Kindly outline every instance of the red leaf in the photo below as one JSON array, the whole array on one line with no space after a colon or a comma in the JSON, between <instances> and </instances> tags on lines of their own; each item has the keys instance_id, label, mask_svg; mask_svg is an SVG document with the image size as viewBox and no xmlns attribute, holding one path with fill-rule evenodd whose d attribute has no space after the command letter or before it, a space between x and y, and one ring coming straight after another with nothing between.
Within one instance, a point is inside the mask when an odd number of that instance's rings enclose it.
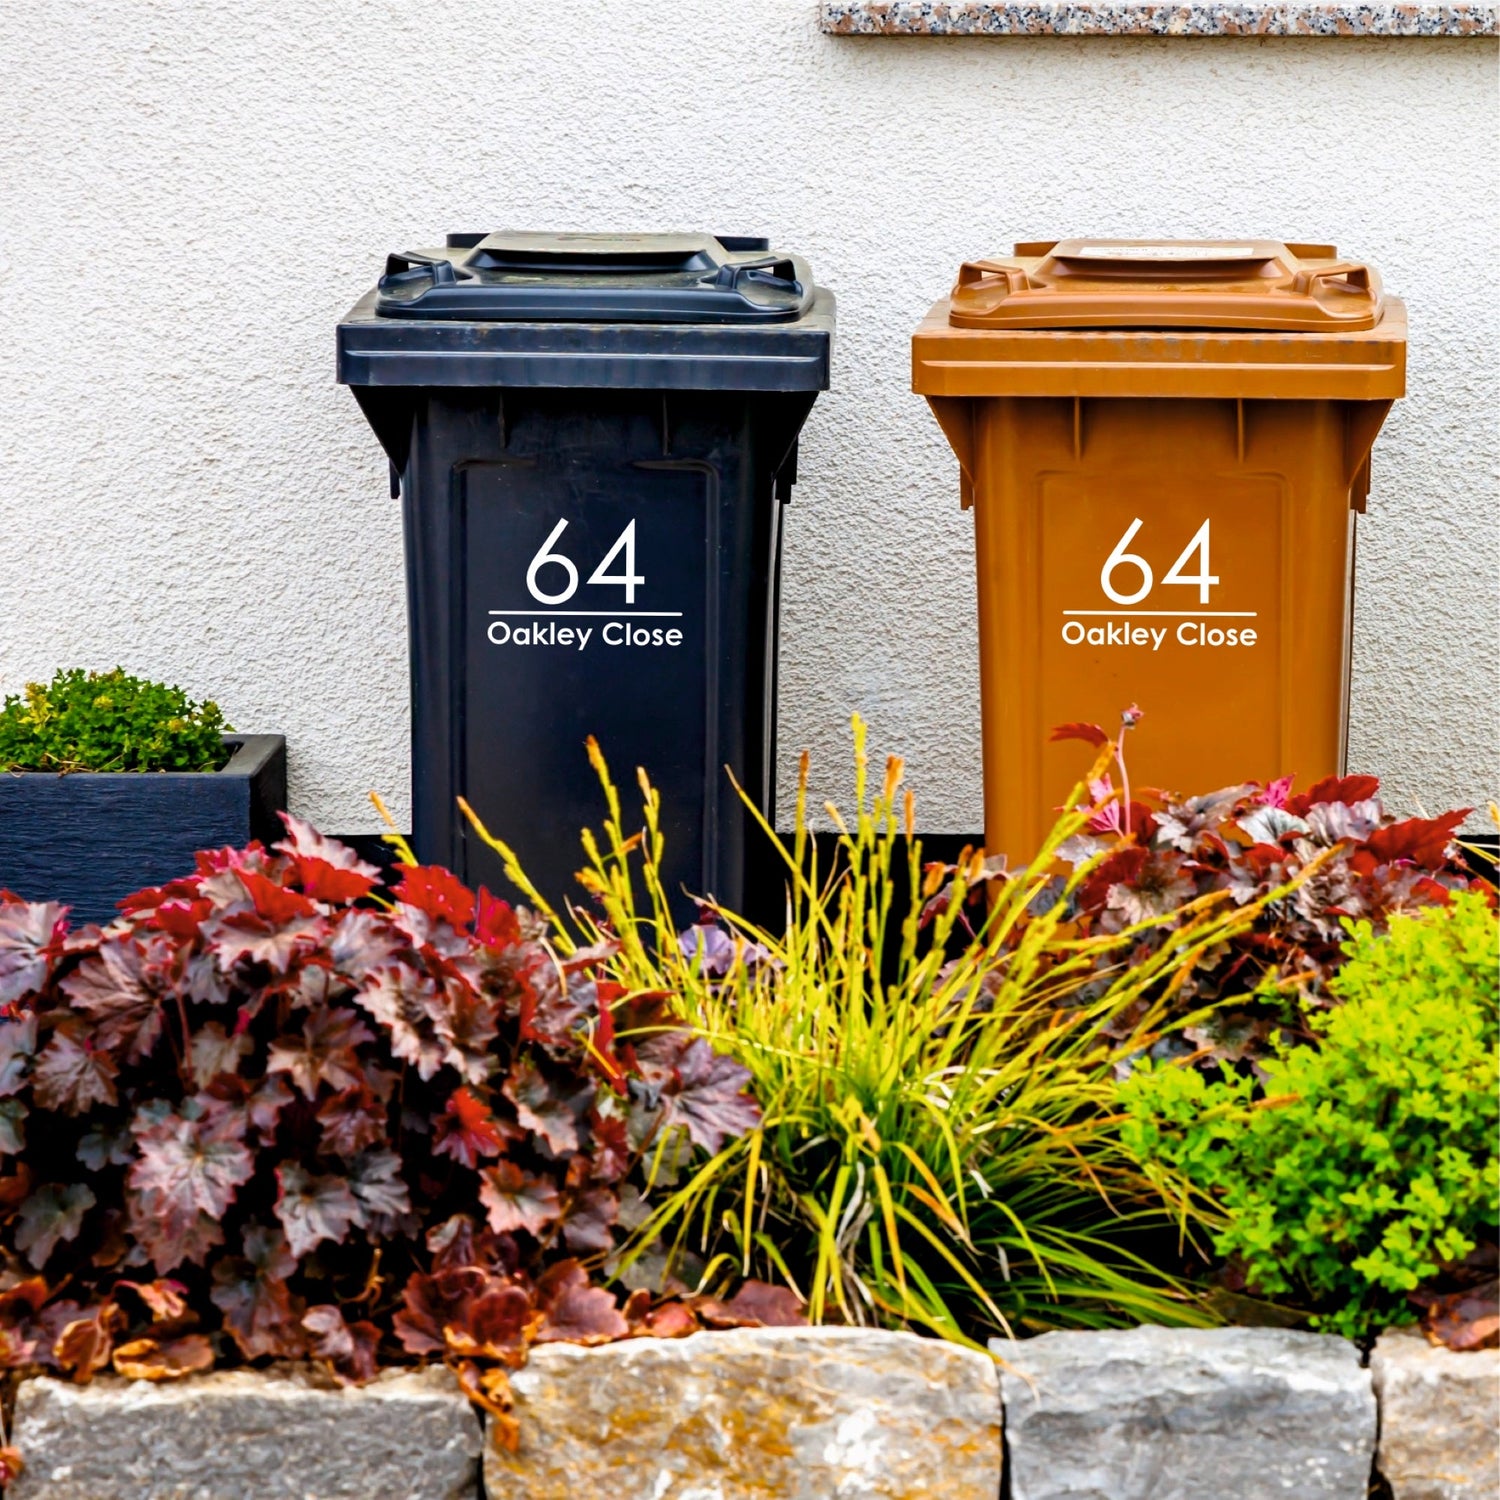
<instances>
[{"instance_id":1,"label":"red leaf","mask_svg":"<svg viewBox=\"0 0 1500 1500\"><path fill-rule=\"evenodd\" d=\"M75 1240L79 1234L86 1214L96 1203L95 1195L85 1183L74 1183L69 1185L47 1184L34 1190L21 1206L18 1224L14 1232L14 1245L38 1270L43 1269L58 1244Z\"/></svg>"},{"instance_id":2,"label":"red leaf","mask_svg":"<svg viewBox=\"0 0 1500 1500\"><path fill-rule=\"evenodd\" d=\"M474 935L477 942L488 948L505 948L518 945L521 941L519 921L512 905L494 896L482 885L477 893Z\"/></svg>"},{"instance_id":3,"label":"red leaf","mask_svg":"<svg viewBox=\"0 0 1500 1500\"><path fill-rule=\"evenodd\" d=\"M596 1345L628 1337L631 1331L612 1294L601 1288L589 1286L587 1274L576 1260L566 1260L551 1267L538 1282L538 1298L544 1306L544 1316L534 1342L567 1342L588 1345Z\"/></svg>"},{"instance_id":4,"label":"red leaf","mask_svg":"<svg viewBox=\"0 0 1500 1500\"><path fill-rule=\"evenodd\" d=\"M200 935L203 921L213 912L213 904L207 900L172 900L159 904L152 913L149 924L153 928L181 941L193 941Z\"/></svg>"},{"instance_id":5,"label":"red leaf","mask_svg":"<svg viewBox=\"0 0 1500 1500\"><path fill-rule=\"evenodd\" d=\"M1098 725L1090 722L1074 721L1054 726L1049 737L1051 742L1081 740L1100 749L1110 742L1110 736Z\"/></svg>"},{"instance_id":6,"label":"red leaf","mask_svg":"<svg viewBox=\"0 0 1500 1500\"><path fill-rule=\"evenodd\" d=\"M38 1023L34 1014L0 1018L0 1098L12 1096L20 1091L25 1085L36 1050L38 1037Z\"/></svg>"},{"instance_id":7,"label":"red leaf","mask_svg":"<svg viewBox=\"0 0 1500 1500\"><path fill-rule=\"evenodd\" d=\"M1138 875L1150 852L1144 847L1131 845L1112 853L1092 870L1079 889L1078 898L1081 905L1088 908L1103 907L1111 888L1122 883L1128 884Z\"/></svg>"},{"instance_id":8,"label":"red leaf","mask_svg":"<svg viewBox=\"0 0 1500 1500\"><path fill-rule=\"evenodd\" d=\"M332 1175L311 1175L297 1162L285 1161L276 1170L279 1192L275 1212L286 1233L291 1253L299 1258L324 1240L342 1241L349 1228L362 1220L362 1208L345 1178Z\"/></svg>"},{"instance_id":9,"label":"red leaf","mask_svg":"<svg viewBox=\"0 0 1500 1500\"><path fill-rule=\"evenodd\" d=\"M452 1046L435 1030L434 1017L444 1012L442 996L430 976L404 964L396 964L373 973L355 999L387 1032L392 1053L398 1058L415 1066L422 1081L429 1081L453 1054Z\"/></svg>"},{"instance_id":10,"label":"red leaf","mask_svg":"<svg viewBox=\"0 0 1500 1500\"><path fill-rule=\"evenodd\" d=\"M188 1315L187 1288L180 1281L165 1279L144 1283L121 1279L113 1284L116 1295L122 1288L131 1291L145 1304L155 1322L173 1322Z\"/></svg>"},{"instance_id":11,"label":"red leaf","mask_svg":"<svg viewBox=\"0 0 1500 1500\"><path fill-rule=\"evenodd\" d=\"M327 936L327 922L320 917L315 903L299 893L286 889L252 868L236 868L232 878L250 898L253 909L247 911L237 906L203 923L203 935L225 970L244 960L268 965L275 973L286 974L296 954ZM231 876L216 877L227 884Z\"/></svg>"},{"instance_id":12,"label":"red leaf","mask_svg":"<svg viewBox=\"0 0 1500 1500\"><path fill-rule=\"evenodd\" d=\"M204 934L212 952L226 972L242 961L267 964L276 974L287 974L296 955L314 946L325 933L326 923L318 917L294 917L285 922L273 922L253 912L240 911L213 918L204 924Z\"/></svg>"},{"instance_id":13,"label":"red leaf","mask_svg":"<svg viewBox=\"0 0 1500 1500\"><path fill-rule=\"evenodd\" d=\"M336 970L357 983L364 981L371 972L390 963L405 946L405 940L384 914L365 910L352 910L343 914L333 931L327 945L327 953Z\"/></svg>"},{"instance_id":14,"label":"red leaf","mask_svg":"<svg viewBox=\"0 0 1500 1500\"><path fill-rule=\"evenodd\" d=\"M744 1282L728 1303L709 1301L696 1304L697 1313L708 1326L721 1328L762 1326L775 1327L803 1326L806 1322L805 1309L801 1299L788 1288L751 1279Z\"/></svg>"},{"instance_id":15,"label":"red leaf","mask_svg":"<svg viewBox=\"0 0 1500 1500\"><path fill-rule=\"evenodd\" d=\"M441 1354L447 1351L443 1331L445 1318L457 1301L466 1299L473 1283L462 1273L457 1273L457 1281L414 1271L403 1290L403 1307L393 1317L393 1327L404 1349L414 1355Z\"/></svg>"},{"instance_id":16,"label":"red leaf","mask_svg":"<svg viewBox=\"0 0 1500 1500\"><path fill-rule=\"evenodd\" d=\"M1464 807L1433 819L1413 818L1374 830L1365 838L1364 847L1380 864L1406 859L1428 870L1440 869L1447 863L1447 849L1457 831L1472 810Z\"/></svg>"},{"instance_id":17,"label":"red leaf","mask_svg":"<svg viewBox=\"0 0 1500 1500\"><path fill-rule=\"evenodd\" d=\"M439 866L403 866L401 879L393 892L395 900L416 908L435 920L445 921L455 929L466 929L475 914L475 895L447 870Z\"/></svg>"},{"instance_id":18,"label":"red leaf","mask_svg":"<svg viewBox=\"0 0 1500 1500\"><path fill-rule=\"evenodd\" d=\"M120 1346L114 1351L112 1363L116 1372L123 1377L134 1380L142 1379L155 1382L174 1380L212 1369L215 1362L213 1347L207 1338L197 1333L160 1341L149 1338L138 1339Z\"/></svg>"},{"instance_id":19,"label":"red leaf","mask_svg":"<svg viewBox=\"0 0 1500 1500\"><path fill-rule=\"evenodd\" d=\"M617 1221L619 1212L619 1198L609 1187L591 1187L575 1194L570 1200L563 1221L563 1237L570 1249L588 1252L608 1252L614 1244L611 1228Z\"/></svg>"},{"instance_id":20,"label":"red leaf","mask_svg":"<svg viewBox=\"0 0 1500 1500\"><path fill-rule=\"evenodd\" d=\"M252 901L256 914L272 924L292 923L301 918L317 916L316 904L302 894L290 890L252 869L238 869L237 876Z\"/></svg>"},{"instance_id":21,"label":"red leaf","mask_svg":"<svg viewBox=\"0 0 1500 1500\"><path fill-rule=\"evenodd\" d=\"M223 1074L236 1075L241 1059L252 1050L251 1040L245 1035L228 1036L218 1022L209 1022L195 1032L189 1046L189 1063L196 1085L202 1090Z\"/></svg>"},{"instance_id":22,"label":"red leaf","mask_svg":"<svg viewBox=\"0 0 1500 1500\"><path fill-rule=\"evenodd\" d=\"M359 1206L358 1224L374 1235L390 1234L411 1211L409 1190L401 1175L401 1159L387 1148L365 1152L350 1167L348 1183Z\"/></svg>"},{"instance_id":23,"label":"red leaf","mask_svg":"<svg viewBox=\"0 0 1500 1500\"><path fill-rule=\"evenodd\" d=\"M530 1057L526 1057L505 1083L502 1091L515 1107L518 1121L523 1128L539 1135L554 1156L567 1156L577 1151L579 1144L577 1129L579 1107L586 1102L588 1091L564 1098Z\"/></svg>"},{"instance_id":24,"label":"red leaf","mask_svg":"<svg viewBox=\"0 0 1500 1500\"><path fill-rule=\"evenodd\" d=\"M551 1179L530 1176L511 1161L502 1161L495 1166L480 1171L479 1198L486 1209L490 1228L497 1233L511 1233L523 1230L537 1238L560 1216L560 1195Z\"/></svg>"},{"instance_id":25,"label":"red leaf","mask_svg":"<svg viewBox=\"0 0 1500 1500\"><path fill-rule=\"evenodd\" d=\"M1380 783L1377 777L1366 775L1353 775L1342 777L1327 777L1314 784L1307 792L1290 796L1285 803L1287 810L1298 816L1304 816L1312 806L1321 803L1339 803L1353 805L1377 796Z\"/></svg>"},{"instance_id":26,"label":"red leaf","mask_svg":"<svg viewBox=\"0 0 1500 1500\"><path fill-rule=\"evenodd\" d=\"M1429 1299L1422 1318L1422 1327L1430 1342L1458 1351L1500 1347L1500 1280L1492 1279L1486 1283Z\"/></svg>"},{"instance_id":27,"label":"red leaf","mask_svg":"<svg viewBox=\"0 0 1500 1500\"><path fill-rule=\"evenodd\" d=\"M302 1354L305 1340L300 1326L301 1300L292 1296L286 1281L298 1267L280 1231L251 1223L243 1235L244 1257L224 1257L214 1266L211 1299L224 1315L225 1324L246 1360L263 1357L296 1358Z\"/></svg>"},{"instance_id":28,"label":"red leaf","mask_svg":"<svg viewBox=\"0 0 1500 1500\"><path fill-rule=\"evenodd\" d=\"M435 1120L433 1154L449 1156L471 1169L476 1167L481 1158L499 1155L504 1143L499 1125L483 1102L478 1099L466 1088L460 1086L450 1098L443 1114Z\"/></svg>"},{"instance_id":29,"label":"red leaf","mask_svg":"<svg viewBox=\"0 0 1500 1500\"><path fill-rule=\"evenodd\" d=\"M324 1152L349 1159L386 1138L387 1108L368 1087L362 1085L328 1097L318 1108L317 1118L322 1128L320 1147Z\"/></svg>"},{"instance_id":30,"label":"red leaf","mask_svg":"<svg viewBox=\"0 0 1500 1500\"><path fill-rule=\"evenodd\" d=\"M266 1071L270 1074L286 1072L307 1099L316 1098L320 1084L325 1082L335 1091L358 1087L364 1082L362 1064L354 1048L375 1039L354 1012L341 1008L316 1009L304 1019L302 1038L281 1037L271 1045Z\"/></svg>"},{"instance_id":31,"label":"red leaf","mask_svg":"<svg viewBox=\"0 0 1500 1500\"><path fill-rule=\"evenodd\" d=\"M512 1362L524 1356L532 1315L531 1300L525 1289L490 1275L476 1266L466 1266L429 1275L414 1272L403 1291L403 1306L392 1322L403 1347L413 1354L447 1353Z\"/></svg>"},{"instance_id":32,"label":"red leaf","mask_svg":"<svg viewBox=\"0 0 1500 1500\"><path fill-rule=\"evenodd\" d=\"M289 835L273 847L290 856L297 881L307 895L317 900L338 904L350 903L365 897L378 881L379 869L359 859L352 849L321 834L307 823L283 811L280 815Z\"/></svg>"},{"instance_id":33,"label":"red leaf","mask_svg":"<svg viewBox=\"0 0 1500 1500\"><path fill-rule=\"evenodd\" d=\"M140 1153L127 1178L140 1197L144 1218L159 1224L164 1243L174 1241L188 1233L200 1213L215 1223L223 1218L236 1196L236 1190L253 1176L254 1160L244 1143L246 1120L242 1113L212 1102L205 1106L188 1100L181 1115L167 1112L136 1121L132 1127ZM159 1270L171 1268L157 1259Z\"/></svg>"},{"instance_id":34,"label":"red leaf","mask_svg":"<svg viewBox=\"0 0 1500 1500\"><path fill-rule=\"evenodd\" d=\"M448 1349L462 1356L520 1362L529 1339L533 1310L530 1296L521 1286L497 1285L492 1282L483 1292L467 1304L467 1319L463 1325L452 1323L445 1326L445 1338Z\"/></svg>"},{"instance_id":35,"label":"red leaf","mask_svg":"<svg viewBox=\"0 0 1500 1500\"><path fill-rule=\"evenodd\" d=\"M59 1109L70 1115L79 1115L95 1104L114 1105L117 1101L115 1082L118 1072L117 1064L106 1052L95 1051L88 1041L79 1039L74 1025L65 1024L58 1027L36 1061L32 1079L36 1102L46 1109Z\"/></svg>"},{"instance_id":36,"label":"red leaf","mask_svg":"<svg viewBox=\"0 0 1500 1500\"><path fill-rule=\"evenodd\" d=\"M13 899L0 903L0 1006L8 1005L43 988L67 930L67 908L57 903L31 903Z\"/></svg>"},{"instance_id":37,"label":"red leaf","mask_svg":"<svg viewBox=\"0 0 1500 1500\"><path fill-rule=\"evenodd\" d=\"M324 1362L343 1385L361 1385L373 1379L377 1372L377 1354L380 1337L379 1329L370 1321L347 1323L340 1309L331 1303L312 1307L302 1319L302 1326L314 1336L310 1351L314 1357Z\"/></svg>"},{"instance_id":38,"label":"red leaf","mask_svg":"<svg viewBox=\"0 0 1500 1500\"><path fill-rule=\"evenodd\" d=\"M108 1365L113 1348L113 1334L124 1325L124 1316L110 1299L101 1305L90 1309L82 1316L66 1324L57 1338L53 1348L53 1355L59 1368L70 1374L77 1384L88 1384L96 1372Z\"/></svg>"},{"instance_id":39,"label":"red leaf","mask_svg":"<svg viewBox=\"0 0 1500 1500\"><path fill-rule=\"evenodd\" d=\"M600 1114L597 1110L591 1113L590 1119L594 1150L595 1177L604 1182L618 1182L629 1171L632 1159L627 1118L621 1115Z\"/></svg>"},{"instance_id":40,"label":"red leaf","mask_svg":"<svg viewBox=\"0 0 1500 1500\"><path fill-rule=\"evenodd\" d=\"M212 1250L223 1243L223 1232L219 1220L204 1212L170 1216L162 1214L150 1195L136 1194L128 1197L126 1230L146 1252L159 1275L186 1264L203 1265Z\"/></svg>"},{"instance_id":41,"label":"red leaf","mask_svg":"<svg viewBox=\"0 0 1500 1500\"><path fill-rule=\"evenodd\" d=\"M746 1068L728 1056L714 1052L703 1039L693 1038L683 1047L677 1059L673 1074L663 1089L667 1125L684 1125L692 1142L711 1154L719 1152L726 1138L735 1138L755 1128L761 1121L761 1108L747 1090L751 1075Z\"/></svg>"},{"instance_id":42,"label":"red leaf","mask_svg":"<svg viewBox=\"0 0 1500 1500\"><path fill-rule=\"evenodd\" d=\"M86 959L60 986L74 1008L88 1015L95 1024L90 1039L92 1047L108 1052L123 1052L125 1061L139 1061L148 1056L161 1033L161 998L144 976L147 953L140 944L129 938L101 944L96 954Z\"/></svg>"},{"instance_id":43,"label":"red leaf","mask_svg":"<svg viewBox=\"0 0 1500 1500\"><path fill-rule=\"evenodd\" d=\"M1286 806L1295 777L1288 775L1271 781L1254 799L1260 805L1281 809Z\"/></svg>"}]
</instances>

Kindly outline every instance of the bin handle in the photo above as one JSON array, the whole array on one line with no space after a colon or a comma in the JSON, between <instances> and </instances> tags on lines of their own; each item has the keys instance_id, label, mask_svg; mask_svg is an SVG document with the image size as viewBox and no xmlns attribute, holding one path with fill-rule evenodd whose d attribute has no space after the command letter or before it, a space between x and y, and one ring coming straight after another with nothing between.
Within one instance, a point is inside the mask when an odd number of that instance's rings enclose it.
<instances>
[{"instance_id":1,"label":"bin handle","mask_svg":"<svg viewBox=\"0 0 1500 1500\"><path fill-rule=\"evenodd\" d=\"M1004 265L989 260L965 261L960 268L954 291L997 277L1006 282L1006 296L1031 290L1031 283L1026 273L1018 268Z\"/></svg>"},{"instance_id":2,"label":"bin handle","mask_svg":"<svg viewBox=\"0 0 1500 1500\"><path fill-rule=\"evenodd\" d=\"M1293 279L1292 290L1300 295L1311 295L1319 282L1341 280L1352 290L1362 291L1368 294L1378 295L1380 288L1379 280L1369 266L1359 263L1343 261L1326 266L1299 270Z\"/></svg>"}]
</instances>

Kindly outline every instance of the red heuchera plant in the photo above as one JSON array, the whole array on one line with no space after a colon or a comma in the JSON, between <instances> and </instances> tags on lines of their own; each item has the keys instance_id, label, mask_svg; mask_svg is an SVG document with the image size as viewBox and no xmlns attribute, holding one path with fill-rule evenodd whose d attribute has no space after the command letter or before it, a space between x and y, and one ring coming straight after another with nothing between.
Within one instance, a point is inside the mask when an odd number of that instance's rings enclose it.
<instances>
[{"instance_id":1,"label":"red heuchera plant","mask_svg":"<svg viewBox=\"0 0 1500 1500\"><path fill-rule=\"evenodd\" d=\"M405 867L388 903L375 903L376 869L292 817L283 843L199 855L195 874L129 898L112 924L70 932L63 907L0 897L0 1368L46 1368L85 1382L100 1369L158 1380L234 1361L311 1357L348 1382L368 1380L382 1362L448 1359L472 1395L504 1418L504 1373L534 1341L605 1339L799 1316L793 1306L760 1307L753 1284L729 1305L636 1293L622 1306L588 1274L614 1249L623 1196L645 1153L673 1138L712 1152L759 1118L742 1069L675 1024L661 996L627 996L595 977L605 948L558 960L534 918L434 867Z\"/></svg>"},{"instance_id":2,"label":"red heuchera plant","mask_svg":"<svg viewBox=\"0 0 1500 1500\"><path fill-rule=\"evenodd\" d=\"M1397 819L1382 807L1377 777L1362 775L1326 778L1298 793L1291 775L1265 784L1249 782L1191 798L1153 789L1131 796L1124 741L1144 716L1132 705L1113 738L1095 723L1069 723L1054 729L1053 740L1080 740L1095 747L1099 757L1085 781L1088 827L1058 851L1073 866L1093 864L1074 897L1077 934L1124 932L1220 892L1241 906L1303 875L1289 897L1270 904L1249 932L1176 976L1183 1015L1216 1005L1214 1016L1161 1045L1169 1050L1198 1047L1207 1067L1223 1061L1254 1063L1277 1028L1313 1038L1301 1021L1306 1012L1332 1005L1325 982L1341 962L1345 917L1383 923L1394 913L1447 902L1454 889L1492 887L1472 878L1452 845L1469 808L1430 818ZM1140 956L1171 940L1172 922L1141 931ZM1003 860L986 861L987 878L1006 879Z\"/></svg>"}]
</instances>

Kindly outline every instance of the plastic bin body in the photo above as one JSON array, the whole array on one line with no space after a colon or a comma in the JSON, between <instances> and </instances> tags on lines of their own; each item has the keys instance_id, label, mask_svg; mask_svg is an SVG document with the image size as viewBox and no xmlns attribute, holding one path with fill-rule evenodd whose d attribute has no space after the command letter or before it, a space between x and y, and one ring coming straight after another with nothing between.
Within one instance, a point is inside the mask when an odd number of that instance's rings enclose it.
<instances>
[{"instance_id":1,"label":"plastic bin body","mask_svg":"<svg viewBox=\"0 0 1500 1500\"><path fill-rule=\"evenodd\" d=\"M1147 716L1127 746L1132 784L1192 794L1294 772L1302 783L1344 770L1356 521L1368 489L1370 445L1392 401L1403 390L1405 322L1401 303L1383 297L1373 327L1327 331L1133 326L954 327L952 298L936 305L914 340L914 385L927 396L961 462L965 503L974 509L987 847L1018 862L1030 858L1083 769L1078 744L1050 740L1054 726L1084 720L1114 731L1123 708L1136 703ZM1025 267L1048 247L1017 247L1033 253L1004 263Z\"/></svg>"},{"instance_id":2,"label":"plastic bin body","mask_svg":"<svg viewBox=\"0 0 1500 1500\"><path fill-rule=\"evenodd\" d=\"M584 743L596 737L625 800L627 829L636 826L638 766L661 792L668 889L737 904L745 898L748 820L724 767L769 811L773 805L781 511L795 476L796 436L828 372L833 299L817 290L799 317L759 325L382 318L371 293L340 326L340 377L352 384L399 477L405 531L412 682L414 839L419 858L448 865L468 881L506 889L498 859L473 836L456 803L464 795L552 903L583 896L571 877L584 863L579 831L602 824L606 805ZM455 260L477 237L455 236Z\"/></svg>"}]
</instances>

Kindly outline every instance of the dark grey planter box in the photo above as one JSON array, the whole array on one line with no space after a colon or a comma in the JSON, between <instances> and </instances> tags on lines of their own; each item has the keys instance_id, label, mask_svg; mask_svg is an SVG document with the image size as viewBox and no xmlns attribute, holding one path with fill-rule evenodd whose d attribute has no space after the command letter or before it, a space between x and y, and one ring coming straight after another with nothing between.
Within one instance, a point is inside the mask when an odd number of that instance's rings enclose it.
<instances>
[{"instance_id":1,"label":"dark grey planter box","mask_svg":"<svg viewBox=\"0 0 1500 1500\"><path fill-rule=\"evenodd\" d=\"M193 872L195 851L229 845L239 847L256 837L268 843L283 836L278 812L286 806L286 752L281 735L225 735L233 756L218 772L106 773L0 773L0 887L31 901L61 901L71 908L73 924L111 921L119 901L133 892Z\"/></svg>"}]
</instances>

